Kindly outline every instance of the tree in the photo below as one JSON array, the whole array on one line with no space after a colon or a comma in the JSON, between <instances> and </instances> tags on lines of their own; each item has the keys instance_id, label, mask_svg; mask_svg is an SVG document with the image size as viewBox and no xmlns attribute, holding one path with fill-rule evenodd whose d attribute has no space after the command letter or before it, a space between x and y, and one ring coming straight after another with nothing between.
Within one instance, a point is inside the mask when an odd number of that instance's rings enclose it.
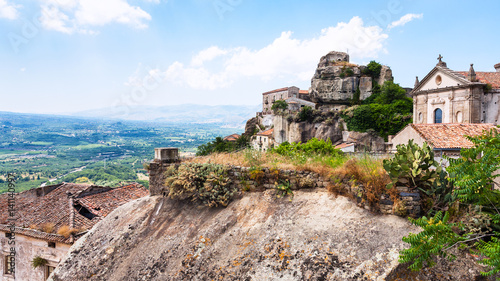
<instances>
[{"instance_id":1,"label":"tree","mask_svg":"<svg viewBox=\"0 0 500 281\"><path fill-rule=\"evenodd\" d=\"M391 81L386 81L383 85L379 96L375 98L374 102L380 104L390 104L397 100L408 100L411 104L411 99L407 97L406 96L406 91L401 87L397 84Z\"/></svg>"},{"instance_id":2,"label":"tree","mask_svg":"<svg viewBox=\"0 0 500 281\"><path fill-rule=\"evenodd\" d=\"M276 100L273 104L271 108L275 114L279 111L283 111L287 109L288 108L288 104L283 100Z\"/></svg>"},{"instance_id":3,"label":"tree","mask_svg":"<svg viewBox=\"0 0 500 281\"><path fill-rule=\"evenodd\" d=\"M468 206L466 210L460 211L456 209L452 211L460 217L454 218L461 223L450 223L451 212L447 210L444 214L439 211L431 218L423 217L417 220L410 220L414 224L421 227L423 231L417 234L410 234L402 240L410 244L410 248L400 252L400 263L411 263L409 268L413 270L419 270L426 264L430 266L434 264L433 258L437 256L446 257L453 260L454 256L449 254L449 250L460 245L471 244L469 248L476 247L474 252L484 256L480 263L490 266L490 271L480 273L486 277L500 272L500 235L499 231L500 217L500 192L491 187L496 184L494 180L499 176L496 172L500 169L500 135L496 129L477 137L468 137L474 144L474 148L462 149L460 159L449 159L450 165L447 169L449 173L449 179L454 185L452 194L455 201L449 203L449 208L457 208L461 205ZM468 224L472 217L473 225ZM479 217L480 225L476 225Z\"/></svg>"},{"instance_id":4,"label":"tree","mask_svg":"<svg viewBox=\"0 0 500 281\"><path fill-rule=\"evenodd\" d=\"M377 79L380 75L382 65L372 60L366 67L364 70L364 74L368 75L375 79Z\"/></svg>"}]
</instances>

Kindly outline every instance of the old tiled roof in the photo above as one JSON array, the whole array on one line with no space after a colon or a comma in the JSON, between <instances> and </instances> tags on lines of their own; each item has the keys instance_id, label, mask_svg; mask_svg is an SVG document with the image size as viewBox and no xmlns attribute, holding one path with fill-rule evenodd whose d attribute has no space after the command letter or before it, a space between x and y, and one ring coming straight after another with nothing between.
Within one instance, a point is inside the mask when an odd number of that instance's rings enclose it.
<instances>
[{"instance_id":1,"label":"old tiled roof","mask_svg":"<svg viewBox=\"0 0 500 281\"><path fill-rule=\"evenodd\" d=\"M264 136L272 136L274 131L274 129L268 129L268 130L261 132L260 132L255 135Z\"/></svg>"},{"instance_id":2,"label":"old tiled roof","mask_svg":"<svg viewBox=\"0 0 500 281\"><path fill-rule=\"evenodd\" d=\"M270 91L263 93L263 95L265 95L278 92L285 91L289 89L289 87L284 87L286 88L282 88Z\"/></svg>"},{"instance_id":3,"label":"old tiled roof","mask_svg":"<svg viewBox=\"0 0 500 281\"><path fill-rule=\"evenodd\" d=\"M309 94L309 91L307 90L299 90L299 94Z\"/></svg>"},{"instance_id":4,"label":"old tiled roof","mask_svg":"<svg viewBox=\"0 0 500 281\"><path fill-rule=\"evenodd\" d=\"M410 124L409 126L413 127L417 133L419 133L433 148L438 149L469 148L473 147L473 143L465 137L468 136L477 136L482 134L486 131L493 129L498 129L497 127L491 124L457 124Z\"/></svg>"},{"instance_id":5,"label":"old tiled roof","mask_svg":"<svg viewBox=\"0 0 500 281\"><path fill-rule=\"evenodd\" d=\"M476 79L480 82L488 84L491 84L493 89L499 89L500 87L500 72L475 72L476 74ZM459 73L464 76L467 77L468 73L467 71L460 71Z\"/></svg>"},{"instance_id":6,"label":"old tiled roof","mask_svg":"<svg viewBox=\"0 0 500 281\"><path fill-rule=\"evenodd\" d=\"M235 141L240 138L240 135L238 134L233 134L228 136L227 136L223 138L223 140L228 141Z\"/></svg>"},{"instance_id":7,"label":"old tiled roof","mask_svg":"<svg viewBox=\"0 0 500 281\"><path fill-rule=\"evenodd\" d=\"M105 217L115 209L120 206L128 202L148 195L149 193L142 185L135 183L132 184L112 189L106 192L98 193L93 195L85 196L81 198L74 199L93 213L101 217Z\"/></svg>"},{"instance_id":8,"label":"old tiled roof","mask_svg":"<svg viewBox=\"0 0 500 281\"><path fill-rule=\"evenodd\" d=\"M340 149L348 147L355 145L354 143L343 143L335 146L336 149Z\"/></svg>"},{"instance_id":9,"label":"old tiled roof","mask_svg":"<svg viewBox=\"0 0 500 281\"><path fill-rule=\"evenodd\" d=\"M48 240L53 240L57 238L59 242L67 242L65 237L55 234L44 233L27 228L32 227L39 227L45 224L50 224L54 226L54 233L62 226L72 227L81 231L87 230L117 207L127 202L147 195L148 191L143 186L136 183L116 188L102 187L84 184L63 183L58 185L41 187L17 193L15 197L15 224L19 229L16 228L16 232L33 237ZM0 230L6 227L5 225L9 224L8 203L8 193L0 194ZM73 208L69 208L70 196L74 199ZM73 223L69 220L73 216Z\"/></svg>"}]
</instances>

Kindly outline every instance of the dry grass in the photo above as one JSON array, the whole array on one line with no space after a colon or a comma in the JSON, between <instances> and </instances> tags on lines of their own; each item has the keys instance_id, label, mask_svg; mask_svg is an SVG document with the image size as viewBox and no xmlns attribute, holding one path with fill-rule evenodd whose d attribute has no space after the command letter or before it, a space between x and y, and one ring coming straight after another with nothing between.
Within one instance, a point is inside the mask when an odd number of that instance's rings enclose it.
<instances>
[{"instance_id":1,"label":"dry grass","mask_svg":"<svg viewBox=\"0 0 500 281\"><path fill-rule=\"evenodd\" d=\"M75 234L79 232L79 230L74 228L71 228L67 225L63 225L58 229L57 234L64 236L66 238L71 237L69 236Z\"/></svg>"},{"instance_id":2,"label":"dry grass","mask_svg":"<svg viewBox=\"0 0 500 281\"><path fill-rule=\"evenodd\" d=\"M391 182L387 173L383 167L383 159L371 157L367 155L360 157L353 157L349 156L339 157L312 155L308 157L301 155L292 157L284 156L274 153L269 153L250 150L239 151L241 152L229 153L217 153L206 156L193 158L185 161L195 163L207 163L258 168L265 168L273 169L307 171L315 172L325 178L332 179L327 189L334 193L351 196L345 186L362 185L364 188L364 196L370 205L376 208L380 200L382 194L389 194L393 202L397 203L398 199L398 193L396 189L387 190L386 185Z\"/></svg>"},{"instance_id":3,"label":"dry grass","mask_svg":"<svg viewBox=\"0 0 500 281\"><path fill-rule=\"evenodd\" d=\"M55 229L55 224L53 223L44 223L42 224L41 224L39 229L44 232L49 233L53 233Z\"/></svg>"}]
</instances>

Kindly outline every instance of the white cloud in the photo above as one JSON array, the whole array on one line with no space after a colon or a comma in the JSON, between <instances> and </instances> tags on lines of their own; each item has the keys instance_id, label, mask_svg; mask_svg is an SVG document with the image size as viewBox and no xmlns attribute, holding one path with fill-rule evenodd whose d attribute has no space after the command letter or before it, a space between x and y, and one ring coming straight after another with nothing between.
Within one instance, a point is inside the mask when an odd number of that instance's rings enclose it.
<instances>
[{"instance_id":1,"label":"white cloud","mask_svg":"<svg viewBox=\"0 0 500 281\"><path fill-rule=\"evenodd\" d=\"M216 58L220 56L224 55L228 53L228 51L220 49L220 48L216 46L213 46L200 52L195 56L192 59L191 64L194 66L201 66L205 62L211 61Z\"/></svg>"},{"instance_id":2,"label":"white cloud","mask_svg":"<svg viewBox=\"0 0 500 281\"><path fill-rule=\"evenodd\" d=\"M265 81L280 77L289 77L298 81L306 81L311 79L320 57L333 50L342 51L349 51L352 61L367 58L375 58L381 52L385 52L383 44L388 37L379 26L365 26L362 20L358 17L354 17L347 23L341 22L336 26L323 29L317 37L302 40L293 38L291 31L284 32L270 44L258 50L253 50L243 47L224 49L214 46L206 49L193 56L189 65L179 62L173 63L164 73L165 79L171 83L183 85L195 89L204 89L213 90L230 86L236 79L255 77ZM218 69L214 69L214 63L208 66L204 63L219 58Z\"/></svg>"},{"instance_id":3,"label":"white cloud","mask_svg":"<svg viewBox=\"0 0 500 281\"><path fill-rule=\"evenodd\" d=\"M409 13L401 17L399 20L395 21L388 25L388 29L392 29L392 28L400 26L404 26L407 23L415 19L419 19L423 18L423 14L413 14Z\"/></svg>"},{"instance_id":4,"label":"white cloud","mask_svg":"<svg viewBox=\"0 0 500 281\"><path fill-rule=\"evenodd\" d=\"M41 0L42 15L40 19L42 24L46 29L53 30L65 33L72 33L76 31L81 33L90 34L94 34L97 32L87 29L96 26L101 26L112 23L119 23L124 24L141 29L147 27L147 21L151 21L151 16L146 12L137 6L132 6L125 0Z\"/></svg>"},{"instance_id":5,"label":"white cloud","mask_svg":"<svg viewBox=\"0 0 500 281\"><path fill-rule=\"evenodd\" d=\"M5 0L0 0L0 18L3 18L12 20L17 19L19 15L18 10L21 6L12 4L10 4Z\"/></svg>"}]
</instances>

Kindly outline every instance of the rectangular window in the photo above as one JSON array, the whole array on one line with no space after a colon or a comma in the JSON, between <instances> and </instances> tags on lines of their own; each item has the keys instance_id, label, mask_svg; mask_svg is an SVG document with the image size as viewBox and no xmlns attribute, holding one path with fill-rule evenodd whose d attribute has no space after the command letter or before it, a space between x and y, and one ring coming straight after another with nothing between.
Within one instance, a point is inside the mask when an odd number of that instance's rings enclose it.
<instances>
[{"instance_id":1,"label":"rectangular window","mask_svg":"<svg viewBox=\"0 0 500 281\"><path fill-rule=\"evenodd\" d=\"M48 247L52 248L56 248L56 243L54 242L48 242Z\"/></svg>"},{"instance_id":2,"label":"rectangular window","mask_svg":"<svg viewBox=\"0 0 500 281\"><path fill-rule=\"evenodd\" d=\"M45 275L46 273L45 279L48 279L50 275L55 269L55 267L51 266L45 266Z\"/></svg>"}]
</instances>

